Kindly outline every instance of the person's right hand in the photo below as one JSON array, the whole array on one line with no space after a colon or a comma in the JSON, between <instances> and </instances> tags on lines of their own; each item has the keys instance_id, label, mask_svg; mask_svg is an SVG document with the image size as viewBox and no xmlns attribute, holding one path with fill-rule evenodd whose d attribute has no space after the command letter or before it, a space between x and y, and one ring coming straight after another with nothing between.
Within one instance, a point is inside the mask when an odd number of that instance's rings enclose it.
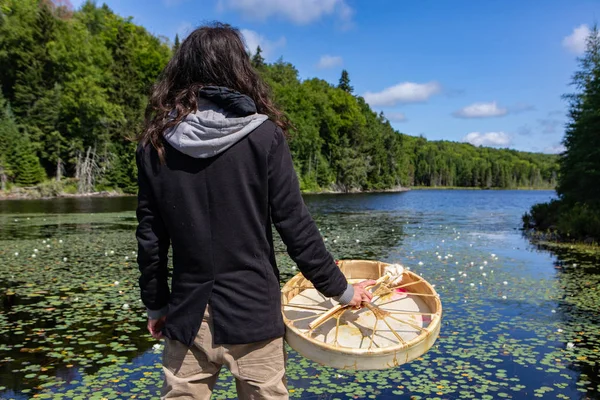
<instances>
[{"instance_id":1,"label":"person's right hand","mask_svg":"<svg viewBox=\"0 0 600 400\"><path fill-rule=\"evenodd\" d=\"M365 289L366 286L374 285L377 282L374 280L367 280L353 285L354 291L354 295L352 301L347 305L360 309L363 302L370 302L373 296L371 292Z\"/></svg>"},{"instance_id":2,"label":"person's right hand","mask_svg":"<svg viewBox=\"0 0 600 400\"><path fill-rule=\"evenodd\" d=\"M164 316L158 319L148 319L147 328L152 337L156 339L161 339L163 336L162 332L162 328L164 327L166 319L166 316Z\"/></svg>"}]
</instances>

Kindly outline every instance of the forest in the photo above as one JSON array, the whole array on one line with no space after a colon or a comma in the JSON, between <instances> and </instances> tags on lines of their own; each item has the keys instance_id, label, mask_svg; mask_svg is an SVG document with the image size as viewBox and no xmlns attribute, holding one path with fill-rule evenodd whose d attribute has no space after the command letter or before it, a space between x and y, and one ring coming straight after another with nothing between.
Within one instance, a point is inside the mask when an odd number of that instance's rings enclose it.
<instances>
[{"instance_id":1,"label":"forest","mask_svg":"<svg viewBox=\"0 0 600 400\"><path fill-rule=\"evenodd\" d=\"M146 104L152 85L179 44L179 38L170 39L153 35L127 18L115 14L109 7L88 1L76 11L60 0L0 0L0 177L3 191L24 187L38 187L43 196L109 190L136 193L135 138L142 128ZM554 188L559 176L558 156L473 146L469 144L446 141L430 141L396 131L383 113L375 113L361 96L354 94L348 72L343 71L339 81L333 84L318 78L301 80L295 67L281 59L273 63L266 63L259 48L252 51L252 63L270 85L277 105L287 114L295 129L289 132L291 149L302 190L307 192L334 191L342 192L387 190L402 187Z\"/></svg>"},{"instance_id":2,"label":"forest","mask_svg":"<svg viewBox=\"0 0 600 400\"><path fill-rule=\"evenodd\" d=\"M549 232L561 241L581 241L591 244L600 242L600 38L600 32L595 26L586 40L586 52L579 59L579 70L574 73L572 80L573 92L564 96L569 102L569 120L563 142L566 149L559 159L560 168L556 191L558 198L546 203L535 204L523 217L524 229L532 228L540 232Z\"/></svg>"}]
</instances>

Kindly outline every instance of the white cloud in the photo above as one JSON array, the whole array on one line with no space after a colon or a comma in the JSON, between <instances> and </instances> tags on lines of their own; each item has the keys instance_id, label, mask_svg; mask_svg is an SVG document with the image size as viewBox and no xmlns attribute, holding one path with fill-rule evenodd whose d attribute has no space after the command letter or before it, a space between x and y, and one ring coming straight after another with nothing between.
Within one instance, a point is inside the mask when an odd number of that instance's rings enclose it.
<instances>
[{"instance_id":1,"label":"white cloud","mask_svg":"<svg viewBox=\"0 0 600 400\"><path fill-rule=\"evenodd\" d=\"M560 144L558 144L551 146L547 147L544 149L544 153L555 154L559 154L565 151L566 149L564 145Z\"/></svg>"},{"instance_id":2,"label":"white cloud","mask_svg":"<svg viewBox=\"0 0 600 400\"><path fill-rule=\"evenodd\" d=\"M503 132L489 132L485 133L475 132L471 132L461 139L465 142L471 143L475 146L505 147L511 144L511 137L507 134Z\"/></svg>"},{"instance_id":3,"label":"white cloud","mask_svg":"<svg viewBox=\"0 0 600 400\"><path fill-rule=\"evenodd\" d=\"M245 43L247 48L251 54L255 53L258 46L260 46L262 51L262 56L266 59L273 55L276 50L280 48L285 46L286 42L285 36L280 37L277 41L273 41L258 33L254 31L246 29L242 29L241 32L244 38Z\"/></svg>"},{"instance_id":4,"label":"white cloud","mask_svg":"<svg viewBox=\"0 0 600 400\"><path fill-rule=\"evenodd\" d=\"M584 54L586 47L586 41L592 31L590 29L585 23L574 29L571 35L565 37L562 42L563 47L569 51L576 54Z\"/></svg>"},{"instance_id":5,"label":"white cloud","mask_svg":"<svg viewBox=\"0 0 600 400\"><path fill-rule=\"evenodd\" d=\"M317 67L320 69L332 68L337 66L341 66L343 63L343 59L339 56L323 55L320 59L318 65L317 63Z\"/></svg>"},{"instance_id":6,"label":"white cloud","mask_svg":"<svg viewBox=\"0 0 600 400\"><path fill-rule=\"evenodd\" d=\"M388 112L390 113L385 113L386 118L390 121L395 122L404 122L407 120L405 114L401 112Z\"/></svg>"},{"instance_id":7,"label":"white cloud","mask_svg":"<svg viewBox=\"0 0 600 400\"><path fill-rule=\"evenodd\" d=\"M410 82L405 82L385 89L380 92L368 92L363 95L366 102L373 106L393 106L399 103L411 103L424 102L434 95L441 92L441 85L436 82L431 82L422 84Z\"/></svg>"},{"instance_id":8,"label":"white cloud","mask_svg":"<svg viewBox=\"0 0 600 400\"><path fill-rule=\"evenodd\" d=\"M221 11L230 10L241 12L243 16L250 19L263 21L273 16L289 20L296 24L303 25L313 22L324 16L335 15L345 24L349 24L354 10L346 4L346 0L219 0L217 4L217 9Z\"/></svg>"},{"instance_id":9,"label":"white cloud","mask_svg":"<svg viewBox=\"0 0 600 400\"><path fill-rule=\"evenodd\" d=\"M475 103L465 107L453 113L454 117L465 118L483 118L504 116L508 113L508 109L503 107L499 107L496 102L491 102L489 103Z\"/></svg>"}]
</instances>

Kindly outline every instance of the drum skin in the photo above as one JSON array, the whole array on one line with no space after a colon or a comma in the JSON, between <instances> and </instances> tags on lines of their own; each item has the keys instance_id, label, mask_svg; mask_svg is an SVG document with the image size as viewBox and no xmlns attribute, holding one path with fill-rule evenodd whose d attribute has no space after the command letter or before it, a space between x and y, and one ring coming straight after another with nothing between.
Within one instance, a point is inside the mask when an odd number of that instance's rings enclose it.
<instances>
[{"instance_id":1,"label":"drum skin","mask_svg":"<svg viewBox=\"0 0 600 400\"><path fill-rule=\"evenodd\" d=\"M405 270L400 286L401 296L393 293L382 296L374 296L373 303L377 307L357 311L349 309L336 321L330 321L329 329L325 328L322 332L317 329L311 331L306 323L296 321L311 319L303 316L312 311L302 310L303 307L330 307L338 304L324 298L314 300L316 306L311 306L311 298L315 298L318 293L309 281L299 274L293 277L282 289L282 309L286 330L285 339L290 347L306 358L323 365L343 370L376 370L393 368L412 361L427 352L434 344L439 335L441 325L442 307L439 296L431 285L419 275ZM338 265L351 284L366 279L377 279L381 277L384 269L388 264L376 261L354 260L342 260ZM361 327L362 337L360 341L351 338L349 334L356 330L353 325ZM384 341L385 345L374 346L368 333L379 341ZM371 321L375 321L373 329L365 328L365 324L358 324L363 320L368 321L371 327ZM294 319L294 311L303 318ZM300 298L304 301L304 305L297 305ZM406 312L401 308L409 305ZM375 336L376 327L384 328L378 330ZM302 292L308 294L297 297Z\"/></svg>"}]
</instances>

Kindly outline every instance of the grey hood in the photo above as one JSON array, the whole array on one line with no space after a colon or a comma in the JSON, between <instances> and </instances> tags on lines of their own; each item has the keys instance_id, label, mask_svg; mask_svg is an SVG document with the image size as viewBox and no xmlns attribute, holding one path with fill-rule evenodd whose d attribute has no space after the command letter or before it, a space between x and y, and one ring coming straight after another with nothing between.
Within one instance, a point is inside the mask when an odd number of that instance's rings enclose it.
<instances>
[{"instance_id":1,"label":"grey hood","mask_svg":"<svg viewBox=\"0 0 600 400\"><path fill-rule=\"evenodd\" d=\"M168 143L182 153L195 158L210 158L225 151L247 135L269 118L265 115L256 113L244 116L239 116L222 108L215 103L203 98L198 98L198 111L187 116L178 124L165 132L164 136Z\"/></svg>"}]
</instances>

